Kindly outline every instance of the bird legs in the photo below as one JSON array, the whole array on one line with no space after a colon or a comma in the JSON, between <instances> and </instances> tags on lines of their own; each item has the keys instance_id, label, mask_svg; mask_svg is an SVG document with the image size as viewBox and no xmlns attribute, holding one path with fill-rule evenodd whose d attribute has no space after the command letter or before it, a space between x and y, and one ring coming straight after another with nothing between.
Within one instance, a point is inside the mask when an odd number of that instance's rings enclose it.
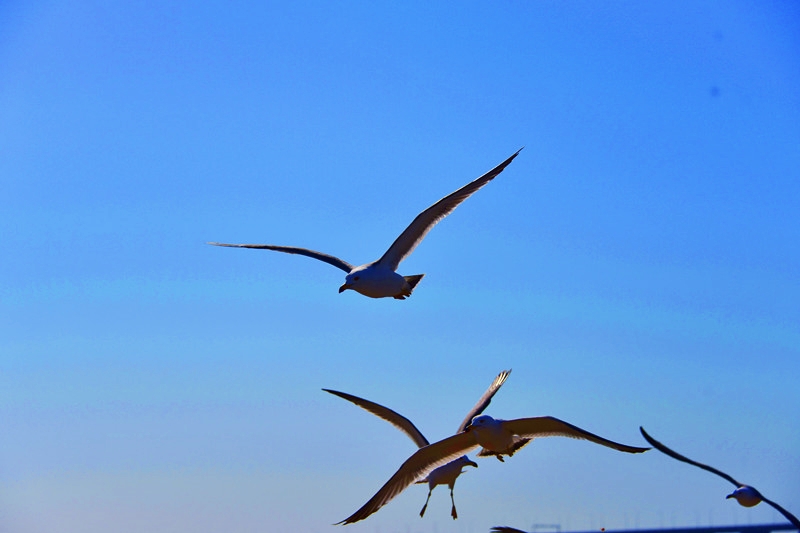
<instances>
[{"instance_id":1,"label":"bird legs","mask_svg":"<svg viewBox=\"0 0 800 533\"><path fill-rule=\"evenodd\" d=\"M451 511L451 515L454 520L458 518L453 494L454 484L450 486L450 493L452 505ZM423 506L420 512L420 517L423 517L426 510L433 489L431 488L428 493L425 504Z\"/></svg>"},{"instance_id":2,"label":"bird legs","mask_svg":"<svg viewBox=\"0 0 800 533\"><path fill-rule=\"evenodd\" d=\"M429 487L429 491L427 496L426 501L420 512L420 517L423 517L425 512L433 489Z\"/></svg>"}]
</instances>

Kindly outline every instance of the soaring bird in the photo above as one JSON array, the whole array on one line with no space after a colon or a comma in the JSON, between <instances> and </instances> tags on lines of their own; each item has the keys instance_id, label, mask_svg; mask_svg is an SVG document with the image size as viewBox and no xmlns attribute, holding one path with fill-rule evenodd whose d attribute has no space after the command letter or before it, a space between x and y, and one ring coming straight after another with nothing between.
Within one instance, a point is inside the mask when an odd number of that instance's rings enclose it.
<instances>
[{"instance_id":1,"label":"soaring bird","mask_svg":"<svg viewBox=\"0 0 800 533\"><path fill-rule=\"evenodd\" d=\"M777 510L796 527L800 530L800 520L788 511L778 504L766 498L757 490L753 487L739 482L729 475L715 468L692 460L672 450L653 438L640 426L640 430L645 439L655 448L667 455L680 461L693 465L722 477L734 485L736 488L732 493L726 496L726 499L734 499L741 505L745 507L752 507L763 501Z\"/></svg>"},{"instance_id":2,"label":"soaring bird","mask_svg":"<svg viewBox=\"0 0 800 533\"><path fill-rule=\"evenodd\" d=\"M409 296L425 274L406 276L400 275L396 271L401 261L408 257L427 234L438 222L452 212L457 206L503 171L520 152L521 148L516 153L494 168L480 177L441 199L419 214L378 260L359 266L355 266L337 257L305 248L259 244L235 244L212 242L207 244L229 247L263 249L307 256L325 262L346 272L345 283L339 287L339 293L350 289L372 298L391 297L402 300Z\"/></svg>"},{"instance_id":3,"label":"soaring bird","mask_svg":"<svg viewBox=\"0 0 800 533\"><path fill-rule=\"evenodd\" d=\"M345 399L392 424L403 432L420 448L428 446L429 442L410 420L396 412L379 404L345 393L328 389L322 389L325 391ZM431 471L426 478L415 482L418 483L428 483L429 491L425 503L420 512L420 517L424 516L432 491L438 485L449 485L452 506L451 515L454 520L458 518L453 496L454 485L463 468L467 466L478 467L477 463L470 460L465 454L456 459ZM490 403L492 398L506 380L512 370L507 370L500 373L469 412L458 428L457 433L462 432L472 419L483 412Z\"/></svg>"},{"instance_id":4,"label":"soaring bird","mask_svg":"<svg viewBox=\"0 0 800 533\"><path fill-rule=\"evenodd\" d=\"M404 462L398 470L369 501L349 517L337 524L350 524L366 518L378 510L414 482L426 476L434 469L478 447L483 447L478 456L497 455L511 455L534 438L550 436L561 436L587 440L621 451L631 453L640 453L650 449L624 445L611 441L553 417L539 417L508 420L495 419L487 415L481 415L474 418L470 424L462 432L420 449Z\"/></svg>"}]
</instances>

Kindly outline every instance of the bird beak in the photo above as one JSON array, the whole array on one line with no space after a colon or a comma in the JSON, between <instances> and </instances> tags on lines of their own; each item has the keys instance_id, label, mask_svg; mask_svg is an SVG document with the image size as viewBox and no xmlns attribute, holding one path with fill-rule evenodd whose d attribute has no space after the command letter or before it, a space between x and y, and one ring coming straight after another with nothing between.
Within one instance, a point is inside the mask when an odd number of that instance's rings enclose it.
<instances>
[{"instance_id":1,"label":"bird beak","mask_svg":"<svg viewBox=\"0 0 800 533\"><path fill-rule=\"evenodd\" d=\"M341 293L350 288L350 285L349 285L346 283L339 287L338 292Z\"/></svg>"},{"instance_id":2,"label":"bird beak","mask_svg":"<svg viewBox=\"0 0 800 533\"><path fill-rule=\"evenodd\" d=\"M733 493L732 493L728 495L727 494L726 499L736 498L735 497Z\"/></svg>"}]
</instances>

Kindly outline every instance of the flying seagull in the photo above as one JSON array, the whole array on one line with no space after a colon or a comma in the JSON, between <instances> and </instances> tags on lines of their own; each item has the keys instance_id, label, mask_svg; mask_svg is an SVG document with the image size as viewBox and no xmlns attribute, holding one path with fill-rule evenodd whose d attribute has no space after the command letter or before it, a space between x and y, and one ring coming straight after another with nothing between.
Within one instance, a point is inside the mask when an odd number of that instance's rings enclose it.
<instances>
[{"instance_id":1,"label":"flying seagull","mask_svg":"<svg viewBox=\"0 0 800 533\"><path fill-rule=\"evenodd\" d=\"M736 488L732 493L726 496L726 499L734 499L741 505L745 507L753 507L762 501L772 506L786 518L796 527L800 530L800 520L778 504L766 498L757 490L751 486L740 483L732 477L725 473L712 467L692 460L672 450L653 438L640 426L640 431L644 437L653 447L675 459L695 466L718 475L733 484Z\"/></svg>"},{"instance_id":2,"label":"flying seagull","mask_svg":"<svg viewBox=\"0 0 800 533\"><path fill-rule=\"evenodd\" d=\"M410 420L396 412L388 408L373 402L345 393L328 389L323 390L345 399L375 415L387 421L403 432L420 448L428 446L429 442ZM466 455L462 456L450 462L431 471L426 478L415 482L418 483L428 483L429 489L426 501L420 512L420 517L424 516L432 491L438 485L448 485L452 502L451 515L453 519L457 519L457 513L453 497L454 485L463 468L467 466L478 467L477 463L470 460ZM458 428L457 433L462 432L472 419L483 412L490 403L492 398L506 380L511 370L500 373L467 415Z\"/></svg>"},{"instance_id":3,"label":"flying seagull","mask_svg":"<svg viewBox=\"0 0 800 533\"><path fill-rule=\"evenodd\" d=\"M474 418L465 431L420 449L404 462L398 470L370 500L349 517L338 523L343 525L353 523L366 518L378 510L414 482L426 476L433 470L478 447L483 447L478 456L498 455L511 455L534 438L550 436L561 436L587 440L621 451L631 453L640 453L650 449L624 445L608 440L553 417L539 417L508 420L495 419L487 415L481 415Z\"/></svg>"},{"instance_id":4,"label":"flying seagull","mask_svg":"<svg viewBox=\"0 0 800 533\"><path fill-rule=\"evenodd\" d=\"M307 256L325 262L346 272L345 282L339 289L339 293L350 289L372 298L391 297L402 300L409 296L425 274L406 276L399 275L396 271L400 263L411 254L435 224L452 212L457 206L503 171L520 152L521 149L490 171L440 200L419 214L391 245L380 259L360 266L355 266L337 257L305 248L259 244L233 244L213 242L207 243L216 246L263 249Z\"/></svg>"}]
</instances>

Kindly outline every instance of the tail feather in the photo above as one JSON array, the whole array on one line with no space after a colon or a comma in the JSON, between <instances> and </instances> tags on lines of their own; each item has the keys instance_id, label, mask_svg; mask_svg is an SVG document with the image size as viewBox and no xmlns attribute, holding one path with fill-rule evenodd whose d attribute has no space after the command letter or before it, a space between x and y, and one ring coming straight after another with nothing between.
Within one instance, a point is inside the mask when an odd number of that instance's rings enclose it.
<instances>
[{"instance_id":1,"label":"tail feather","mask_svg":"<svg viewBox=\"0 0 800 533\"><path fill-rule=\"evenodd\" d=\"M424 276L424 274L419 274L421 275L404 276L404 278L410 287L409 291L409 295L414 289Z\"/></svg>"},{"instance_id":2,"label":"tail feather","mask_svg":"<svg viewBox=\"0 0 800 533\"><path fill-rule=\"evenodd\" d=\"M393 297L396 299L403 300L407 297L410 296L416 286L419 282L424 276L424 274L419 274L421 275L403 276L408 286L409 287Z\"/></svg>"}]
</instances>

